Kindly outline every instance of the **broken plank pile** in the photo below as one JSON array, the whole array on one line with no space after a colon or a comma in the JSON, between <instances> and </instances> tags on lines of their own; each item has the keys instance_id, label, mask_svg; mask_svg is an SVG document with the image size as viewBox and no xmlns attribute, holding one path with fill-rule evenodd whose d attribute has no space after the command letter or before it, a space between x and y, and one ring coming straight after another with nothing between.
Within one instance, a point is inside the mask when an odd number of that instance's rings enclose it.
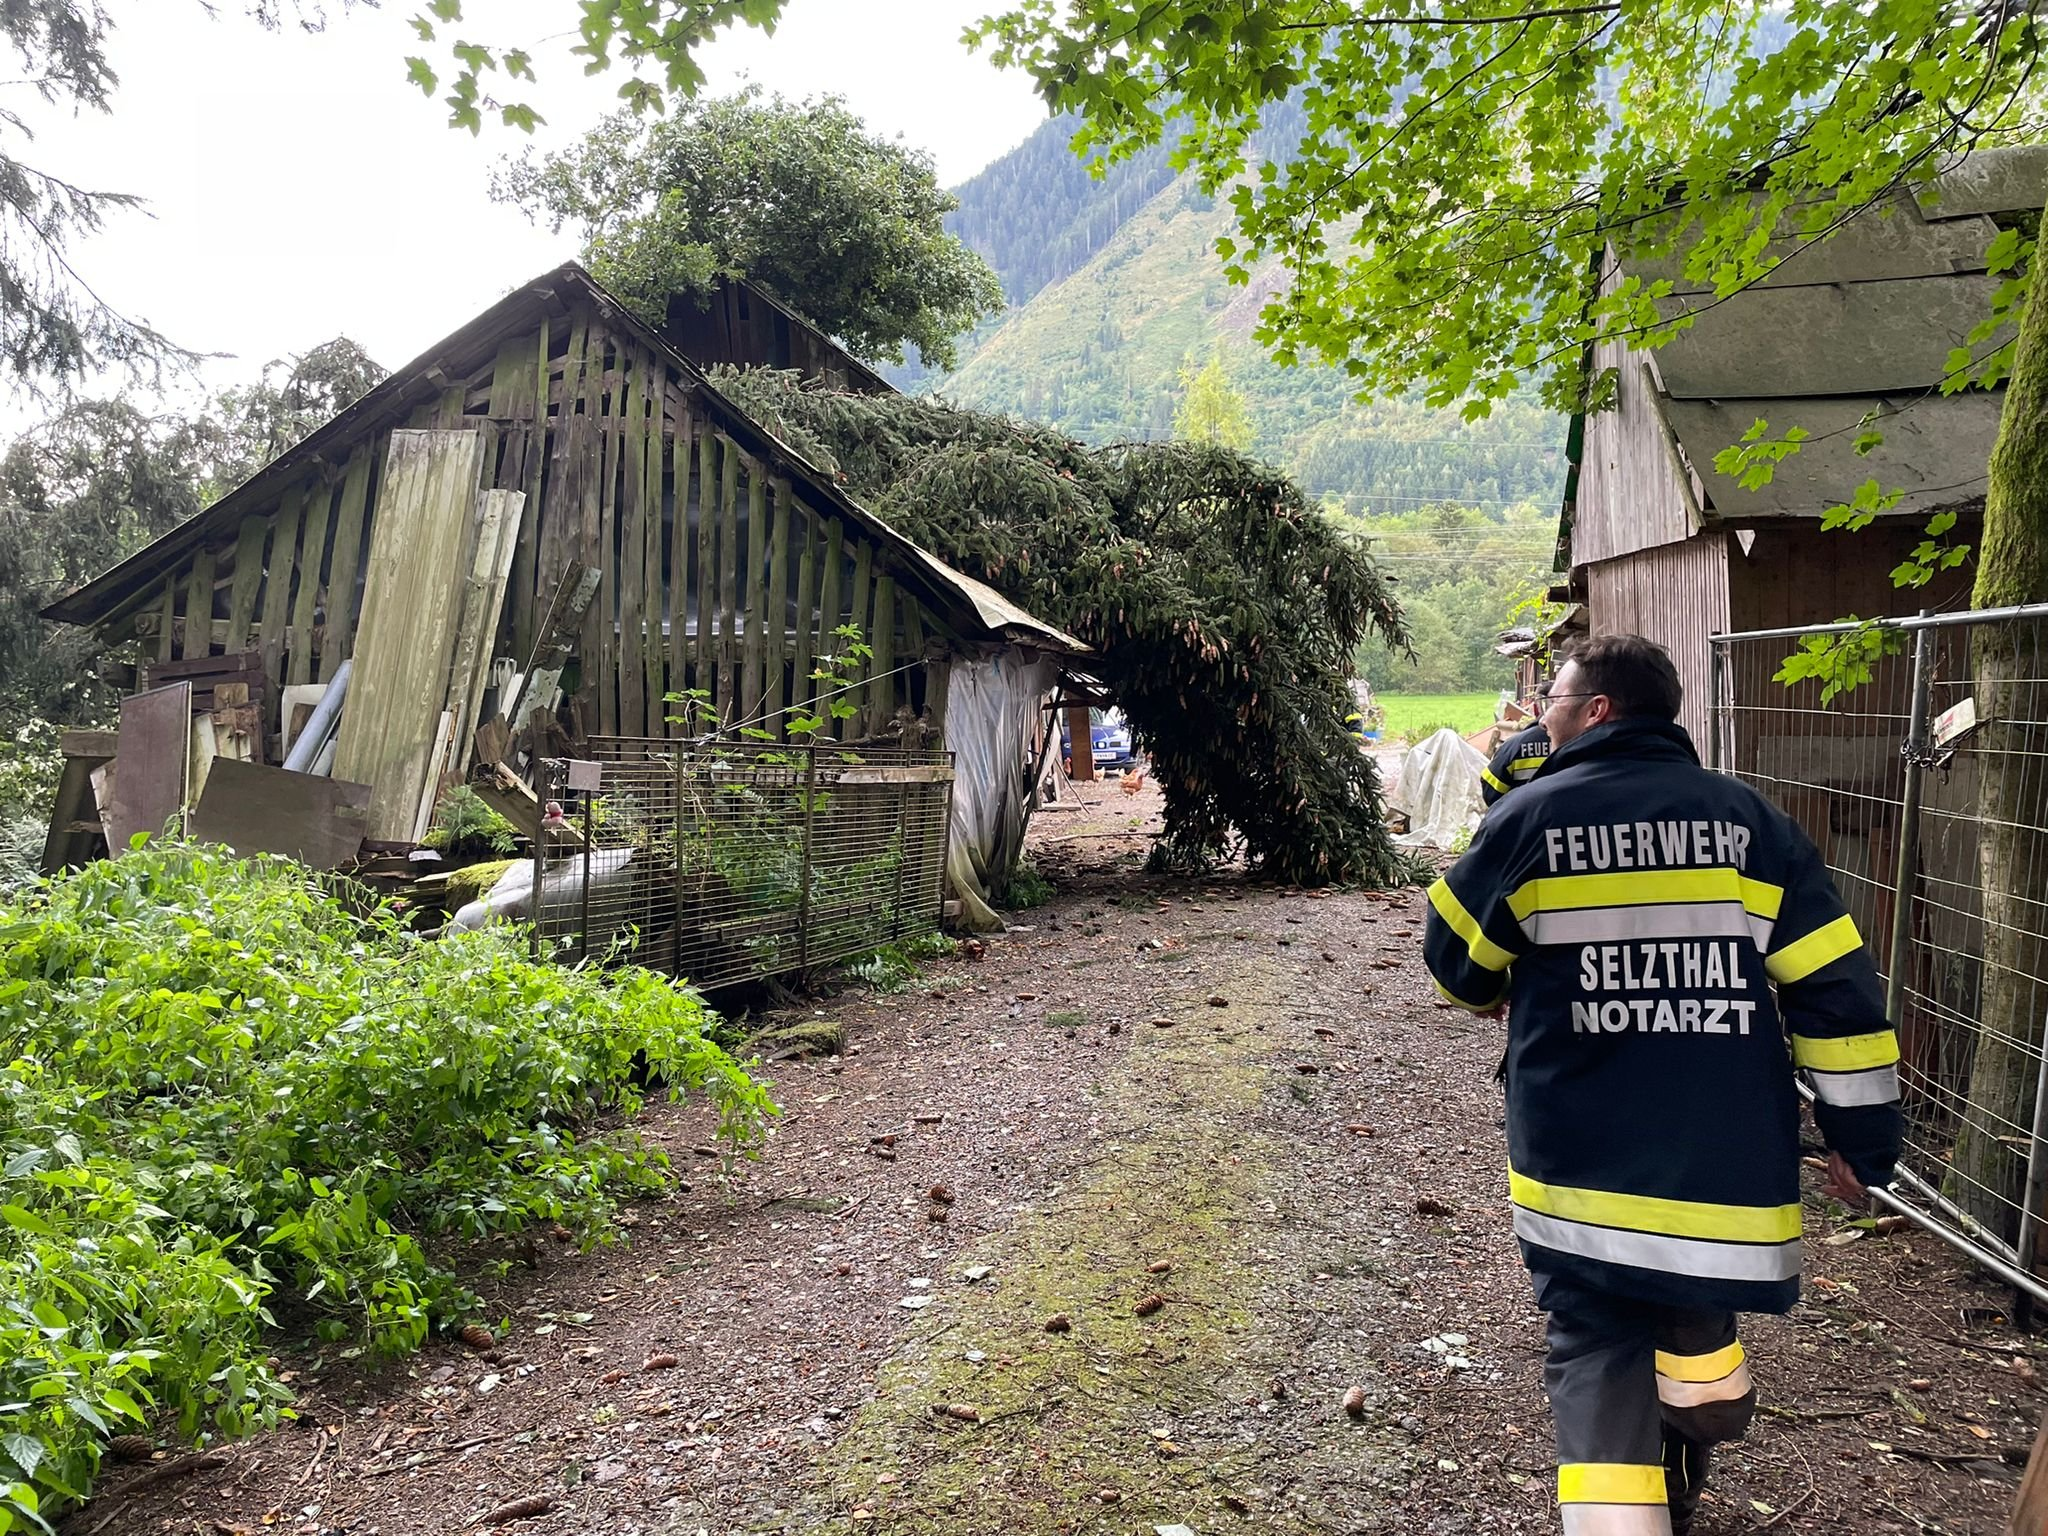
<instances>
[{"instance_id":1,"label":"broken plank pile","mask_svg":"<svg viewBox=\"0 0 2048 1536\"><path fill-rule=\"evenodd\" d=\"M594 574L575 566L525 670L494 655L526 499L523 492L480 490L489 445L479 432L396 431L380 483L352 652L324 682L287 682L272 714L266 658L261 650L156 661L145 671L143 691L123 701L118 732L67 732L65 770L43 858L48 871L85 861L101 841L117 856L139 836L187 835L247 853L279 853L320 869L350 865L363 853L405 849L425 838L442 792L461 780L479 740L491 766L509 754L513 733L490 703L493 696L552 704L567 656L560 639L577 633L595 587ZM525 787L502 769L492 781L501 798L519 799L503 786ZM514 821L538 831L538 805Z\"/></svg>"}]
</instances>

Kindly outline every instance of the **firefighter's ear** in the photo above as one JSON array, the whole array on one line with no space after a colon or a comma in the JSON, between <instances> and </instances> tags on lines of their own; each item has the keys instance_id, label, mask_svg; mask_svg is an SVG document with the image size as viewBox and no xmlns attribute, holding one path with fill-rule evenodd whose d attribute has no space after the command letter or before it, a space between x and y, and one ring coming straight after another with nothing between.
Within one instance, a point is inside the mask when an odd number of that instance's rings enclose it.
<instances>
[{"instance_id":1,"label":"firefighter's ear","mask_svg":"<svg viewBox=\"0 0 2048 1536\"><path fill-rule=\"evenodd\" d=\"M1585 699L1583 707L1583 718L1587 730L1616 718L1612 698L1604 694L1594 694Z\"/></svg>"}]
</instances>

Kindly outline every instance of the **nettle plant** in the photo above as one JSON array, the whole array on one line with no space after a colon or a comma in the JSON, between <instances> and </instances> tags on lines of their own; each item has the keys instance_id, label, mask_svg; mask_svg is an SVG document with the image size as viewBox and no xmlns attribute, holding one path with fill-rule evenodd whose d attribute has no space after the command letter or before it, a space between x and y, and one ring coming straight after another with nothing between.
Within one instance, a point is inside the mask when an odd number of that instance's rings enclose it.
<instances>
[{"instance_id":1,"label":"nettle plant","mask_svg":"<svg viewBox=\"0 0 2048 1536\"><path fill-rule=\"evenodd\" d=\"M268 1363L280 1334L313 1337L339 1356L406 1354L477 1306L452 1261L504 1263L492 1245L537 1223L562 1223L589 1244L611 1239L618 1203L666 1187L667 1157L620 1122L640 1108L649 1081L707 1098L733 1151L751 1154L775 1105L711 1037L713 1020L696 996L649 972L535 964L509 929L421 940L385 910L351 914L305 870L282 860L239 861L221 850L154 842L0 901L0 1534L39 1528L89 1492L106 1436L140 1430L185 1440L239 1436L280 1421L291 1397Z\"/></svg>"}]
</instances>

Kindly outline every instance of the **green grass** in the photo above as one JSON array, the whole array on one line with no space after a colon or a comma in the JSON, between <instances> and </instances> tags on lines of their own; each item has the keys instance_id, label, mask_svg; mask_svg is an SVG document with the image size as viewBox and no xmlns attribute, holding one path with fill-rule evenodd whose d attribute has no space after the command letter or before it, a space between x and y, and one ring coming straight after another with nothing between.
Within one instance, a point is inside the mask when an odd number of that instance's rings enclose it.
<instances>
[{"instance_id":1,"label":"green grass","mask_svg":"<svg viewBox=\"0 0 2048 1536\"><path fill-rule=\"evenodd\" d=\"M1449 724L1462 735L1469 735L1492 724L1498 694L1491 692L1460 694L1395 694L1381 692L1374 696L1387 715L1381 739L1386 740Z\"/></svg>"}]
</instances>

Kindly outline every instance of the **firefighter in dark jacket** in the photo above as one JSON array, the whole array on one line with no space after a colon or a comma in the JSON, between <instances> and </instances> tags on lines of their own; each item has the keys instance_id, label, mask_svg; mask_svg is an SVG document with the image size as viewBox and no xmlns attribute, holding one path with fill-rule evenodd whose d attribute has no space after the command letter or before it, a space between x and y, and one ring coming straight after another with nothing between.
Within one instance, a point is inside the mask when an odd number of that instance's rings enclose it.
<instances>
[{"instance_id":1,"label":"firefighter in dark jacket","mask_svg":"<svg viewBox=\"0 0 2048 1536\"><path fill-rule=\"evenodd\" d=\"M1819 1129L1830 1150L1826 1192L1859 1205L1890 1179L1901 1140L1896 1045L1870 958L1811 841L1785 814L1738 780L1704 770L1676 718L1682 689L1668 655L1639 636L1603 636L1584 645L1556 678L1544 717L1553 748L1541 770L1490 813L1468 851L1432 890L1425 958L1443 994L1467 1010L1509 1017L1508 1132L1513 1225L1549 1326L1545 1381L1558 1437L1559 1493L1565 1536L1683 1536L1697 1505L1710 1445L1745 1432L1755 1403L1734 1314L1787 1311L1797 1299L1801 1254L1797 1071L1810 1077Z\"/></svg>"},{"instance_id":2,"label":"firefighter in dark jacket","mask_svg":"<svg viewBox=\"0 0 2048 1536\"><path fill-rule=\"evenodd\" d=\"M1489 809L1511 790L1530 781L1542 767L1552 749L1552 741L1539 721L1508 737L1482 771L1482 801Z\"/></svg>"}]
</instances>

